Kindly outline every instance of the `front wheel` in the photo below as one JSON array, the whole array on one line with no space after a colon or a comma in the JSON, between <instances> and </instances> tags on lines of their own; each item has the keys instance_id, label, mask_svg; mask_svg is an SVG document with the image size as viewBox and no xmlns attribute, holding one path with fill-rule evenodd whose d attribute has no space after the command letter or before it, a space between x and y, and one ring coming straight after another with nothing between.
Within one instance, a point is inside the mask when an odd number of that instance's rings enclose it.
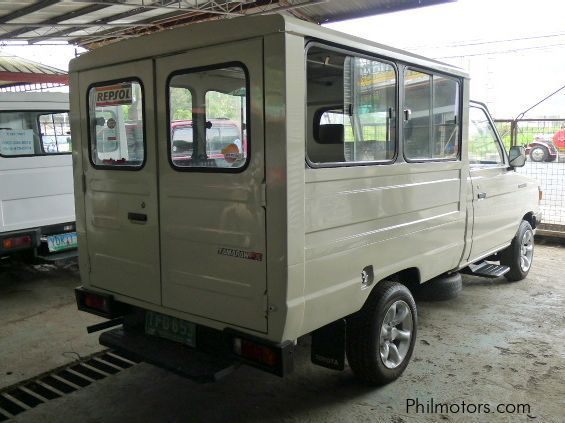
<instances>
[{"instance_id":1,"label":"front wheel","mask_svg":"<svg viewBox=\"0 0 565 423\"><path fill-rule=\"evenodd\" d=\"M399 377L408 365L414 348L417 330L417 314L415 302L410 292L405 286L395 282L383 281L378 284L362 309L348 319L347 340L347 356L350 367L357 378L376 385L381 385L391 382Z\"/></svg>"},{"instance_id":2,"label":"front wheel","mask_svg":"<svg viewBox=\"0 0 565 423\"><path fill-rule=\"evenodd\" d=\"M546 160L548 156L548 150L543 147L534 147L530 152L530 157L532 161L537 162L542 162Z\"/></svg>"},{"instance_id":3,"label":"front wheel","mask_svg":"<svg viewBox=\"0 0 565 423\"><path fill-rule=\"evenodd\" d=\"M510 271L506 273L505 278L510 281L518 281L524 279L528 274L532 264L534 251L534 234L531 225L526 221L522 221L519 227L516 235L512 241L511 245L500 253L500 263L510 267Z\"/></svg>"}]
</instances>

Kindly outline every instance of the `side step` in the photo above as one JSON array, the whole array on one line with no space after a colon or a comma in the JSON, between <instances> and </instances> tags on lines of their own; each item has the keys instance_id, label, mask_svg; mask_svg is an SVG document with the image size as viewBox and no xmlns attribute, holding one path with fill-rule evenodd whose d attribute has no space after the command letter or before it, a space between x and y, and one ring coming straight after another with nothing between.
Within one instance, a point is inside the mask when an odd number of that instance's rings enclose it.
<instances>
[{"instance_id":1,"label":"side step","mask_svg":"<svg viewBox=\"0 0 565 423\"><path fill-rule=\"evenodd\" d=\"M460 271L463 273L478 276L493 278L501 277L511 270L509 266L500 265L492 264L485 261L475 264L471 264L466 268Z\"/></svg>"},{"instance_id":2,"label":"side step","mask_svg":"<svg viewBox=\"0 0 565 423\"><path fill-rule=\"evenodd\" d=\"M199 383L205 383L217 381L235 369L235 361L225 357L220 357L191 348L175 342L160 338L146 335L140 332L124 331L122 327L102 333L99 340L101 344L123 353L171 371Z\"/></svg>"}]
</instances>

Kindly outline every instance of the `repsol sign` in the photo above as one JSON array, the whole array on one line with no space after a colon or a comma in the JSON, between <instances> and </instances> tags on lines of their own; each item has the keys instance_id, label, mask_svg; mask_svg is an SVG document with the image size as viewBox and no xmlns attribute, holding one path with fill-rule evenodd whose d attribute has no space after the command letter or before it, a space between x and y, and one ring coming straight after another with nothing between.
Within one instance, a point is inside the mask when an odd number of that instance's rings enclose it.
<instances>
[{"instance_id":1,"label":"repsol sign","mask_svg":"<svg viewBox=\"0 0 565 423\"><path fill-rule=\"evenodd\" d=\"M96 106L126 105L132 103L132 88L130 83L122 84L109 86L97 87L95 92L96 98Z\"/></svg>"}]
</instances>

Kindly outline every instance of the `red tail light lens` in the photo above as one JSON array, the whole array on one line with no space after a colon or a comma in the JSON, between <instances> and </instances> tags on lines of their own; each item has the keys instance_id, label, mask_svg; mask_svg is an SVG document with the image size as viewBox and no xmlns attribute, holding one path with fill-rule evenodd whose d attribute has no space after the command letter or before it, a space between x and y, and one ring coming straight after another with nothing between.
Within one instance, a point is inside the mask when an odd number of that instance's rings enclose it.
<instances>
[{"instance_id":1,"label":"red tail light lens","mask_svg":"<svg viewBox=\"0 0 565 423\"><path fill-rule=\"evenodd\" d=\"M280 357L276 350L270 346L262 345L246 339L234 338L234 352L240 356L251 361L271 367L277 366L280 362Z\"/></svg>"},{"instance_id":2,"label":"red tail light lens","mask_svg":"<svg viewBox=\"0 0 565 423\"><path fill-rule=\"evenodd\" d=\"M4 250L8 250L18 248L23 248L32 246L32 237L28 235L17 237L9 238L2 240L2 246Z\"/></svg>"},{"instance_id":3,"label":"red tail light lens","mask_svg":"<svg viewBox=\"0 0 565 423\"><path fill-rule=\"evenodd\" d=\"M92 309L107 313L110 309L109 303L107 298L103 297L93 294L88 293L84 295L83 299L85 307Z\"/></svg>"}]
</instances>

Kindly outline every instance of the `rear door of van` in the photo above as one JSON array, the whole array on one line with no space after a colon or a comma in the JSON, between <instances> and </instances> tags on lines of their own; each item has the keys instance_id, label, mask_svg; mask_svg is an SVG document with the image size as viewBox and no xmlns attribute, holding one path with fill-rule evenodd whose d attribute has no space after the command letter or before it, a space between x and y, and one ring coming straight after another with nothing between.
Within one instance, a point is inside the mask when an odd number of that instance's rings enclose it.
<instances>
[{"instance_id":1,"label":"rear door of van","mask_svg":"<svg viewBox=\"0 0 565 423\"><path fill-rule=\"evenodd\" d=\"M89 268L89 279L92 286L154 304L161 304L157 170L153 100L153 65L151 60L147 60L86 71L79 73L81 118L87 124L82 126L81 140L82 166L84 173L84 200L86 233Z\"/></svg>"},{"instance_id":2,"label":"rear door of van","mask_svg":"<svg viewBox=\"0 0 565 423\"><path fill-rule=\"evenodd\" d=\"M255 39L192 51L156 60L156 97L158 130L162 303L165 307L259 331L267 332L266 303L265 176L264 154L262 40ZM174 131L181 121L191 121L190 131ZM183 145L182 154L174 146Z\"/></svg>"}]
</instances>

